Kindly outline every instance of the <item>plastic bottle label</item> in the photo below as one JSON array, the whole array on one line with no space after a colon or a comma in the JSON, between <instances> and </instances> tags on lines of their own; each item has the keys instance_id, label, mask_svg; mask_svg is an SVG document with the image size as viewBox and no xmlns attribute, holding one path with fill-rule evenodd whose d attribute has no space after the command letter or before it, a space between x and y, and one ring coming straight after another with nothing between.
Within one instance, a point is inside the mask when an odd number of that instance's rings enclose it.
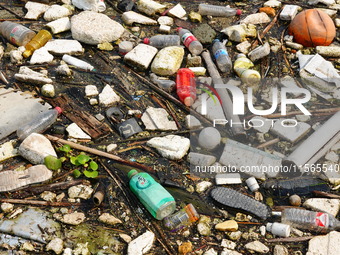
<instances>
[{"instance_id":1,"label":"plastic bottle label","mask_svg":"<svg viewBox=\"0 0 340 255\"><path fill-rule=\"evenodd\" d=\"M18 25L19 26L14 27L10 33L9 38L10 42L17 45L18 41L19 43L20 38L22 35L23 34L29 30L29 29L26 28L26 27Z\"/></svg>"},{"instance_id":2,"label":"plastic bottle label","mask_svg":"<svg viewBox=\"0 0 340 255\"><path fill-rule=\"evenodd\" d=\"M182 39L183 43L186 47L190 47L189 46L193 41L197 41L197 40L192 33L186 33L182 35Z\"/></svg>"},{"instance_id":3,"label":"plastic bottle label","mask_svg":"<svg viewBox=\"0 0 340 255\"><path fill-rule=\"evenodd\" d=\"M328 214L319 212L316 215L315 223L316 225L317 226L325 228L328 228L329 224L329 218Z\"/></svg>"},{"instance_id":4,"label":"plastic bottle label","mask_svg":"<svg viewBox=\"0 0 340 255\"><path fill-rule=\"evenodd\" d=\"M214 55L215 59L217 59L221 56L224 55L228 56L228 54L226 50L224 49L220 49L216 51Z\"/></svg>"},{"instance_id":5,"label":"plastic bottle label","mask_svg":"<svg viewBox=\"0 0 340 255\"><path fill-rule=\"evenodd\" d=\"M137 181L137 187L141 189L144 189L150 186L150 182L143 177L142 176L138 176Z\"/></svg>"}]
</instances>

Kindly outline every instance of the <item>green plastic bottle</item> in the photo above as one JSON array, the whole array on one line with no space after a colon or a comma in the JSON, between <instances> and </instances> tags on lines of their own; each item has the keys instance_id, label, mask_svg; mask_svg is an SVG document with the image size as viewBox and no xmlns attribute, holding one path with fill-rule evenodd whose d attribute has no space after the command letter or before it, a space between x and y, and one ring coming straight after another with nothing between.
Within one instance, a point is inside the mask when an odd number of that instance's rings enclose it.
<instances>
[{"instance_id":1,"label":"green plastic bottle","mask_svg":"<svg viewBox=\"0 0 340 255\"><path fill-rule=\"evenodd\" d=\"M128 172L128 176L130 180L129 184L132 191L139 199L141 202L147 209L156 219L161 220L174 212L176 208L176 204L174 199L170 193L163 187L152 178L148 173L143 172L137 173L139 172L134 169Z\"/></svg>"}]
</instances>

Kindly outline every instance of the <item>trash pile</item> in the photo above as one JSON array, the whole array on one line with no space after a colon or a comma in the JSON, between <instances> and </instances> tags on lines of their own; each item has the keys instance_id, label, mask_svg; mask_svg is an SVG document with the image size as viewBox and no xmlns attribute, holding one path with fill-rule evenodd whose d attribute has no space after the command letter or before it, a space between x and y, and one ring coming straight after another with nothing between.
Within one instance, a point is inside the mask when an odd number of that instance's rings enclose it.
<instances>
[{"instance_id":1,"label":"trash pile","mask_svg":"<svg viewBox=\"0 0 340 255\"><path fill-rule=\"evenodd\" d=\"M295 254L339 254L340 224L338 213L340 209L340 117L339 40L336 33L340 23L337 12L340 8L340 2L335 0L279 1L205 1L101 0L41 0L16 3L10 1L0 2L0 59L2 63L0 70L0 254L62 254L66 255L111 254L201 254L206 255L269 254L282 255Z\"/></svg>"}]
</instances>

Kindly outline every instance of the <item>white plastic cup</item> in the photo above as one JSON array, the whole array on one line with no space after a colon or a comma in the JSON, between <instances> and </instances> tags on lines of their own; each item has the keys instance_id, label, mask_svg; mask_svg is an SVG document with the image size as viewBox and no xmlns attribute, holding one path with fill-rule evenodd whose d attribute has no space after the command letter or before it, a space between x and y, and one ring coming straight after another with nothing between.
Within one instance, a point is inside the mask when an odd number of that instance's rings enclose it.
<instances>
[{"instance_id":1,"label":"white plastic cup","mask_svg":"<svg viewBox=\"0 0 340 255\"><path fill-rule=\"evenodd\" d=\"M247 185L252 192L254 192L258 190L260 188L257 181L255 177L251 177L247 179L246 182Z\"/></svg>"},{"instance_id":2,"label":"white plastic cup","mask_svg":"<svg viewBox=\"0 0 340 255\"><path fill-rule=\"evenodd\" d=\"M274 235L280 236L283 237L289 237L291 229L290 226L285 224L275 222L273 223L267 223L266 228L266 230L270 232Z\"/></svg>"}]
</instances>

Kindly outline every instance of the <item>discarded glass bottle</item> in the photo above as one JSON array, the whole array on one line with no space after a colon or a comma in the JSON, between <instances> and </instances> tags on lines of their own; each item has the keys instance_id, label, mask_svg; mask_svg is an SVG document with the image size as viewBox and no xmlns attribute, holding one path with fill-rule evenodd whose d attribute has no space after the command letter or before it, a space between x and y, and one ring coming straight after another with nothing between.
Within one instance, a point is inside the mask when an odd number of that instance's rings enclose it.
<instances>
[{"instance_id":1,"label":"discarded glass bottle","mask_svg":"<svg viewBox=\"0 0 340 255\"><path fill-rule=\"evenodd\" d=\"M156 219L161 220L174 212L176 208L176 204L174 199L169 192L152 178L148 173L142 172L138 173L137 170L133 169L127 174L130 180L129 184L132 191L139 199L146 208Z\"/></svg>"},{"instance_id":2,"label":"discarded glass bottle","mask_svg":"<svg viewBox=\"0 0 340 255\"><path fill-rule=\"evenodd\" d=\"M297 228L311 230L316 232L320 232L324 233L333 230L340 229L340 222L332 215L328 213L322 212L317 212L292 208L286 208L282 213L281 219L282 223L290 225Z\"/></svg>"},{"instance_id":3,"label":"discarded glass bottle","mask_svg":"<svg viewBox=\"0 0 340 255\"><path fill-rule=\"evenodd\" d=\"M228 17L242 14L242 11L238 9L231 8L227 6L223 6L204 4L199 4L199 13L202 15L218 16L223 17Z\"/></svg>"},{"instance_id":4,"label":"discarded glass bottle","mask_svg":"<svg viewBox=\"0 0 340 255\"><path fill-rule=\"evenodd\" d=\"M181 102L182 102L187 106L191 106L194 102L196 98L196 85L195 76L193 71L187 68L182 68L178 70L176 78L176 86L177 94Z\"/></svg>"},{"instance_id":5,"label":"discarded glass bottle","mask_svg":"<svg viewBox=\"0 0 340 255\"><path fill-rule=\"evenodd\" d=\"M216 38L213 42L212 50L214 57L215 57L218 68L223 72L229 72L232 68L232 62L230 58L226 48L224 44L217 39Z\"/></svg>"},{"instance_id":6,"label":"discarded glass bottle","mask_svg":"<svg viewBox=\"0 0 340 255\"><path fill-rule=\"evenodd\" d=\"M187 204L183 209L176 213L167 217L164 219L164 223L165 227L166 227L172 231L177 231L185 227L198 220L199 219L199 215L196 210L192 204Z\"/></svg>"},{"instance_id":7,"label":"discarded glass bottle","mask_svg":"<svg viewBox=\"0 0 340 255\"><path fill-rule=\"evenodd\" d=\"M25 46L36 34L35 32L24 26L20 24L17 24L9 21L5 21L0 24L0 32L2 36L3 36L12 43L18 46Z\"/></svg>"},{"instance_id":8,"label":"discarded glass bottle","mask_svg":"<svg viewBox=\"0 0 340 255\"><path fill-rule=\"evenodd\" d=\"M153 36L150 38L144 38L143 42L144 44L148 44L154 47L158 48L162 48L170 46L179 46L180 44L180 37L177 35L155 35L157 36Z\"/></svg>"},{"instance_id":9,"label":"discarded glass bottle","mask_svg":"<svg viewBox=\"0 0 340 255\"><path fill-rule=\"evenodd\" d=\"M56 120L59 114L61 114L62 110L60 107L55 107L55 108L40 114L30 122L18 129L16 133L19 139L19 140L23 140L28 136L33 133L42 133L50 127Z\"/></svg>"},{"instance_id":10,"label":"discarded glass bottle","mask_svg":"<svg viewBox=\"0 0 340 255\"><path fill-rule=\"evenodd\" d=\"M197 55L201 54L202 50L203 52L203 47L202 45L192 33L189 30L181 28L178 28L179 35L183 43L189 50L192 54Z\"/></svg>"},{"instance_id":11,"label":"discarded glass bottle","mask_svg":"<svg viewBox=\"0 0 340 255\"><path fill-rule=\"evenodd\" d=\"M34 51L40 48L46 44L52 37L51 33L46 30L40 30L32 39L32 40L25 45L26 50L25 51L23 54L24 57L27 58L32 55Z\"/></svg>"}]
</instances>

